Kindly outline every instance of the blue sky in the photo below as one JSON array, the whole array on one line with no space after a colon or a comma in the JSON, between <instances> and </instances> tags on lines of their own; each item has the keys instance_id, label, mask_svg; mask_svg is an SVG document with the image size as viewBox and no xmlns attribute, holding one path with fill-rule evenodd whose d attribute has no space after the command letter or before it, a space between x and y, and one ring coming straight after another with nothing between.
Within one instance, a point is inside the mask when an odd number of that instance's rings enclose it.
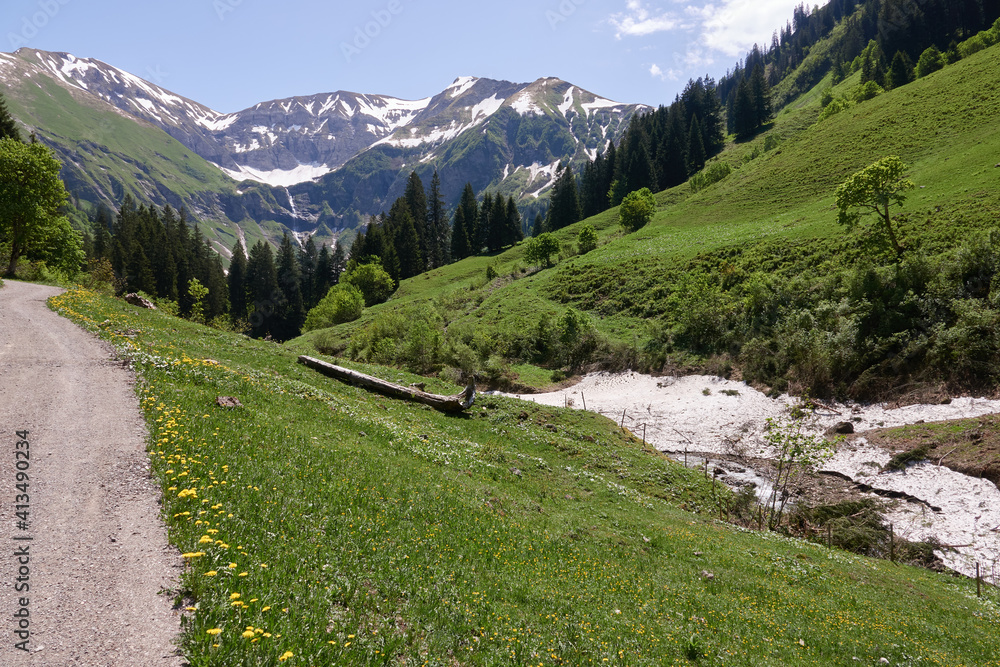
<instances>
[{"instance_id":1,"label":"blue sky","mask_svg":"<svg viewBox=\"0 0 1000 667\"><path fill-rule=\"evenodd\" d=\"M656 105L670 102L689 79L706 73L718 79L756 42L767 44L773 31L790 19L797 0L523 0L481 3L446 0L359 0L350 2L235 0L3 0L0 51L12 51L22 46L97 58L223 112L233 112L270 99L342 90L417 99L438 93L459 76L469 75L523 82L554 75L615 101Z\"/></svg>"}]
</instances>

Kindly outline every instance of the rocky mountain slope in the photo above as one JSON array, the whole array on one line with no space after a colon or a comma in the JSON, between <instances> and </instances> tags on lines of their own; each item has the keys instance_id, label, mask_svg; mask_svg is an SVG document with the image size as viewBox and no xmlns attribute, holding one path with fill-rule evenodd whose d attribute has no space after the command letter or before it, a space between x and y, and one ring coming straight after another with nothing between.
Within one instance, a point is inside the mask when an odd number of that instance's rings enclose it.
<instances>
[{"instance_id":1,"label":"rocky mountain slope","mask_svg":"<svg viewBox=\"0 0 1000 667\"><path fill-rule=\"evenodd\" d=\"M410 171L416 169L426 182L435 168L440 171L445 200L452 205L467 181L480 192L488 187L517 197L525 208L539 207L561 161L582 161L621 136L632 116L646 107L613 102L558 79L546 78L525 84L462 76L438 95L415 101L343 91L264 102L237 113L221 113L98 60L24 48L12 54L0 54L0 75L15 114L60 154L71 191L88 209L101 204L114 207L126 192L151 203L189 206L201 219L220 223L220 243L236 223L270 237L285 228L324 235L359 224L368 215L381 211L400 191ZM129 134L144 134L138 144L165 144L175 156L159 150L145 156L142 147L119 140L115 151L94 134L130 122ZM133 167L120 174L95 156L112 154ZM78 127L79 107L86 107L98 126ZM159 129L180 146L149 133Z\"/></svg>"}]
</instances>

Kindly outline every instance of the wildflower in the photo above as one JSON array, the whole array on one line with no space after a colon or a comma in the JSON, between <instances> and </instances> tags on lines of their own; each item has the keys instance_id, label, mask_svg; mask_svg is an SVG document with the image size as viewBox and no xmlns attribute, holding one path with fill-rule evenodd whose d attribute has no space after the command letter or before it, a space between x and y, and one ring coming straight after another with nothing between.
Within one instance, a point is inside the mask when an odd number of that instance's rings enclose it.
<instances>
[{"instance_id":1,"label":"wildflower","mask_svg":"<svg viewBox=\"0 0 1000 667\"><path fill-rule=\"evenodd\" d=\"M290 658L294 656L294 654L290 651L286 651L286 652L282 654L279 658L279 662L283 662Z\"/></svg>"},{"instance_id":2,"label":"wildflower","mask_svg":"<svg viewBox=\"0 0 1000 667\"><path fill-rule=\"evenodd\" d=\"M203 576L212 577L217 575L217 571L213 570L211 571L205 572Z\"/></svg>"},{"instance_id":3,"label":"wildflower","mask_svg":"<svg viewBox=\"0 0 1000 667\"><path fill-rule=\"evenodd\" d=\"M205 535L199 540L199 544L209 543L213 543L214 541L210 536L206 535Z\"/></svg>"},{"instance_id":4,"label":"wildflower","mask_svg":"<svg viewBox=\"0 0 1000 667\"><path fill-rule=\"evenodd\" d=\"M232 600L236 600L240 598L242 594L238 593L233 593L230 595L230 599Z\"/></svg>"},{"instance_id":5,"label":"wildflower","mask_svg":"<svg viewBox=\"0 0 1000 667\"><path fill-rule=\"evenodd\" d=\"M205 555L205 553L203 552L191 552L187 553L181 555L183 556L181 557L190 559L191 558L195 558L200 557Z\"/></svg>"},{"instance_id":6,"label":"wildflower","mask_svg":"<svg viewBox=\"0 0 1000 667\"><path fill-rule=\"evenodd\" d=\"M250 639L254 637L255 633L251 630L247 630L242 633L242 638L246 639Z\"/></svg>"},{"instance_id":7,"label":"wildflower","mask_svg":"<svg viewBox=\"0 0 1000 667\"><path fill-rule=\"evenodd\" d=\"M218 628L215 628L207 630L207 634L214 636L221 634L222 630Z\"/></svg>"}]
</instances>

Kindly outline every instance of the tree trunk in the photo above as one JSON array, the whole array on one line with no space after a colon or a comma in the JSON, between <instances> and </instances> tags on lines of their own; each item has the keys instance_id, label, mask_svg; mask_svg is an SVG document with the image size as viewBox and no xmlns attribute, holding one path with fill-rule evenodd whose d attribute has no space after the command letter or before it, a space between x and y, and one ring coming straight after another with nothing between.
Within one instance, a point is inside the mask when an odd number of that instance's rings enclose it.
<instances>
[{"instance_id":1,"label":"tree trunk","mask_svg":"<svg viewBox=\"0 0 1000 667\"><path fill-rule=\"evenodd\" d=\"M325 375L389 397L415 401L432 407L443 412L456 413L463 412L473 405L475 398L475 385L473 380L462 393L452 396L445 396L427 393L412 387L408 387L390 382L303 355L298 358L299 362Z\"/></svg>"}]
</instances>

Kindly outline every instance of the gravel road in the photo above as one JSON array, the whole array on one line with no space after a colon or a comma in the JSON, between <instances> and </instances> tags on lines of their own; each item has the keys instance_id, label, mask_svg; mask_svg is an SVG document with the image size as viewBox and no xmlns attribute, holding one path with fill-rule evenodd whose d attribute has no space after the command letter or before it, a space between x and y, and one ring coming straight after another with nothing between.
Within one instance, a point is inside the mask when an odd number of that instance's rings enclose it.
<instances>
[{"instance_id":1,"label":"gravel road","mask_svg":"<svg viewBox=\"0 0 1000 667\"><path fill-rule=\"evenodd\" d=\"M61 291L56 288L8 281L0 291L0 654L0 666L183 666L175 642L179 633L179 614L171 608L181 564L180 554L169 546L159 512L159 490L151 480L145 449L146 431L133 389L131 373L113 360L108 346L47 308L45 300ZM28 528L18 526L18 505L28 504ZM28 473L28 488L16 489L18 465ZM28 652L18 649L23 624L29 624ZM17 431L28 431L28 449L18 445ZM17 451L29 451L29 461L16 461ZM28 500L15 497L27 489ZM25 584L31 588L18 592L14 589Z\"/></svg>"}]
</instances>

